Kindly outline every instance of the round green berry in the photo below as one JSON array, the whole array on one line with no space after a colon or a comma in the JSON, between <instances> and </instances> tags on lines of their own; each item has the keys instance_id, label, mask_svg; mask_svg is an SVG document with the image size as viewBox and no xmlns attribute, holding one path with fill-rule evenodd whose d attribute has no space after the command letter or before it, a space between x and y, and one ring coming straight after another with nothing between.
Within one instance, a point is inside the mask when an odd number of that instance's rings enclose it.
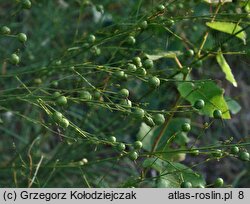
<instances>
[{"instance_id":1,"label":"round green berry","mask_svg":"<svg viewBox=\"0 0 250 204\"><path fill-rule=\"evenodd\" d=\"M2 26L1 29L1 34L8 35L11 33L11 32L10 28L6 26Z\"/></svg>"},{"instance_id":2,"label":"round green berry","mask_svg":"<svg viewBox=\"0 0 250 204\"><path fill-rule=\"evenodd\" d=\"M87 40L88 40L89 43L94 43L96 39L96 37L95 36L91 34L92 35L89 35Z\"/></svg>"},{"instance_id":3,"label":"round green berry","mask_svg":"<svg viewBox=\"0 0 250 204\"><path fill-rule=\"evenodd\" d=\"M191 150L190 155L194 156L198 156L199 154L199 150L197 149L193 149L195 150Z\"/></svg>"},{"instance_id":4,"label":"round green berry","mask_svg":"<svg viewBox=\"0 0 250 204\"><path fill-rule=\"evenodd\" d=\"M212 152L212 156L217 157L218 158L223 156L223 154L221 150L219 149L217 149Z\"/></svg>"},{"instance_id":5,"label":"round green berry","mask_svg":"<svg viewBox=\"0 0 250 204\"><path fill-rule=\"evenodd\" d=\"M61 127L66 128L69 126L69 122L66 118L62 118L59 122L59 123Z\"/></svg>"},{"instance_id":6,"label":"round green berry","mask_svg":"<svg viewBox=\"0 0 250 204\"><path fill-rule=\"evenodd\" d=\"M139 119L143 119L144 115L145 115L145 111L143 109L139 108L135 108L133 114L135 118Z\"/></svg>"},{"instance_id":7,"label":"round green berry","mask_svg":"<svg viewBox=\"0 0 250 204\"><path fill-rule=\"evenodd\" d=\"M196 101L195 100L194 107L195 108L199 110L202 109L205 105L205 104L204 100L200 99Z\"/></svg>"},{"instance_id":8,"label":"round green berry","mask_svg":"<svg viewBox=\"0 0 250 204\"><path fill-rule=\"evenodd\" d=\"M155 124L152 118L147 116L144 117L144 122L150 127L154 127L155 125Z\"/></svg>"},{"instance_id":9,"label":"round green berry","mask_svg":"<svg viewBox=\"0 0 250 204\"><path fill-rule=\"evenodd\" d=\"M235 155L239 153L239 147L235 146L231 147L231 151L230 149L231 154L234 154Z\"/></svg>"},{"instance_id":10,"label":"round green berry","mask_svg":"<svg viewBox=\"0 0 250 204\"><path fill-rule=\"evenodd\" d=\"M40 78L36 78L35 80L34 78L34 83L38 85L40 85L42 83L42 79Z\"/></svg>"},{"instance_id":11,"label":"round green berry","mask_svg":"<svg viewBox=\"0 0 250 204\"><path fill-rule=\"evenodd\" d=\"M12 54L10 58L10 62L15 65L19 64L20 60L19 56L16 54Z\"/></svg>"},{"instance_id":12,"label":"round green berry","mask_svg":"<svg viewBox=\"0 0 250 204\"><path fill-rule=\"evenodd\" d=\"M141 149L143 145L141 141L136 141L134 144L134 148L137 149Z\"/></svg>"},{"instance_id":13,"label":"round green berry","mask_svg":"<svg viewBox=\"0 0 250 204\"><path fill-rule=\"evenodd\" d=\"M129 91L126 89L122 89L119 91L119 95L123 98L128 98L129 94Z\"/></svg>"},{"instance_id":14,"label":"round green berry","mask_svg":"<svg viewBox=\"0 0 250 204\"><path fill-rule=\"evenodd\" d=\"M59 96L56 101L56 104L60 106L63 106L67 104L67 98L64 96Z\"/></svg>"},{"instance_id":15,"label":"round green berry","mask_svg":"<svg viewBox=\"0 0 250 204\"><path fill-rule=\"evenodd\" d=\"M156 7L157 11L161 12L165 10L165 6L162 4L161 4Z\"/></svg>"},{"instance_id":16,"label":"round green berry","mask_svg":"<svg viewBox=\"0 0 250 204\"><path fill-rule=\"evenodd\" d=\"M138 158L138 153L135 151L133 151L129 153L129 158L134 161Z\"/></svg>"},{"instance_id":17,"label":"round green berry","mask_svg":"<svg viewBox=\"0 0 250 204\"><path fill-rule=\"evenodd\" d=\"M135 38L133 36L129 36L126 40L126 42L130 45L134 45L136 42Z\"/></svg>"},{"instance_id":18,"label":"round green berry","mask_svg":"<svg viewBox=\"0 0 250 204\"><path fill-rule=\"evenodd\" d=\"M141 67L142 66L141 59L140 57L135 57L133 58L133 62L137 67Z\"/></svg>"},{"instance_id":19,"label":"round green berry","mask_svg":"<svg viewBox=\"0 0 250 204\"><path fill-rule=\"evenodd\" d=\"M134 64L129 63L127 66L128 71L133 72L134 72L138 69L137 68Z\"/></svg>"},{"instance_id":20,"label":"round green berry","mask_svg":"<svg viewBox=\"0 0 250 204\"><path fill-rule=\"evenodd\" d=\"M224 180L221 178L217 178L214 183L214 187L219 188L219 187L223 187L224 183Z\"/></svg>"},{"instance_id":21,"label":"round green berry","mask_svg":"<svg viewBox=\"0 0 250 204\"><path fill-rule=\"evenodd\" d=\"M53 116L53 120L58 123L59 122L61 121L63 117L62 113L58 112L54 112L52 118Z\"/></svg>"},{"instance_id":22,"label":"round green berry","mask_svg":"<svg viewBox=\"0 0 250 204\"><path fill-rule=\"evenodd\" d=\"M122 71L118 70L114 72L114 74L117 78L121 79L124 78L125 74L124 71Z\"/></svg>"},{"instance_id":23,"label":"round green berry","mask_svg":"<svg viewBox=\"0 0 250 204\"><path fill-rule=\"evenodd\" d=\"M57 98L62 95L58 92L54 92L52 96L52 97L56 99Z\"/></svg>"},{"instance_id":24,"label":"round green berry","mask_svg":"<svg viewBox=\"0 0 250 204\"><path fill-rule=\"evenodd\" d=\"M54 87L58 87L58 81L54 81L50 84Z\"/></svg>"},{"instance_id":25,"label":"round green berry","mask_svg":"<svg viewBox=\"0 0 250 204\"><path fill-rule=\"evenodd\" d=\"M108 140L112 143L115 143L116 141L116 137L114 136L110 136Z\"/></svg>"},{"instance_id":26,"label":"round green berry","mask_svg":"<svg viewBox=\"0 0 250 204\"><path fill-rule=\"evenodd\" d=\"M22 0L21 4L22 2L22 7L25 9L30 9L32 5L30 0Z\"/></svg>"},{"instance_id":27,"label":"round green berry","mask_svg":"<svg viewBox=\"0 0 250 204\"><path fill-rule=\"evenodd\" d=\"M240 152L239 155L239 159L243 161L249 161L250 157L248 152Z\"/></svg>"},{"instance_id":28,"label":"round green berry","mask_svg":"<svg viewBox=\"0 0 250 204\"><path fill-rule=\"evenodd\" d=\"M180 186L182 188L192 188L192 183L191 182L183 181Z\"/></svg>"},{"instance_id":29,"label":"round green berry","mask_svg":"<svg viewBox=\"0 0 250 204\"><path fill-rule=\"evenodd\" d=\"M101 92L99 91L94 91L93 96L95 99L100 99L101 95Z\"/></svg>"},{"instance_id":30,"label":"round green berry","mask_svg":"<svg viewBox=\"0 0 250 204\"><path fill-rule=\"evenodd\" d=\"M97 56L101 54L101 49L96 46L93 46L90 51L95 55Z\"/></svg>"},{"instance_id":31,"label":"round green berry","mask_svg":"<svg viewBox=\"0 0 250 204\"><path fill-rule=\"evenodd\" d=\"M181 127L183 132L189 132L191 129L191 127L189 123L184 123Z\"/></svg>"},{"instance_id":32,"label":"round green berry","mask_svg":"<svg viewBox=\"0 0 250 204\"><path fill-rule=\"evenodd\" d=\"M144 76L146 76L147 72L145 68L139 68L137 71L138 74Z\"/></svg>"},{"instance_id":33,"label":"round green berry","mask_svg":"<svg viewBox=\"0 0 250 204\"><path fill-rule=\"evenodd\" d=\"M123 151L127 148L126 147L124 143L120 143L117 145L117 149L122 152Z\"/></svg>"},{"instance_id":34,"label":"round green berry","mask_svg":"<svg viewBox=\"0 0 250 204\"><path fill-rule=\"evenodd\" d=\"M146 69L150 69L153 68L154 64L153 60L147 59L146 59L143 64L143 65Z\"/></svg>"},{"instance_id":35,"label":"round green berry","mask_svg":"<svg viewBox=\"0 0 250 204\"><path fill-rule=\"evenodd\" d=\"M222 117L222 112L221 111L216 109L215 111L214 109L213 116L215 119L221 119Z\"/></svg>"},{"instance_id":36,"label":"round green berry","mask_svg":"<svg viewBox=\"0 0 250 204\"><path fill-rule=\"evenodd\" d=\"M91 96L90 92L86 91L82 91L80 94L80 98L83 100L91 100L92 98L92 94Z\"/></svg>"},{"instance_id":37,"label":"round green berry","mask_svg":"<svg viewBox=\"0 0 250 204\"><path fill-rule=\"evenodd\" d=\"M17 36L19 41L23 43L27 41L27 37L26 34L22 33L19 33Z\"/></svg>"},{"instance_id":38,"label":"round green berry","mask_svg":"<svg viewBox=\"0 0 250 204\"><path fill-rule=\"evenodd\" d=\"M146 21L142 21L139 25L140 28L142 29L146 29L148 26L148 22Z\"/></svg>"},{"instance_id":39,"label":"round green berry","mask_svg":"<svg viewBox=\"0 0 250 204\"><path fill-rule=\"evenodd\" d=\"M165 118L163 114L158 113L158 114L153 115L153 117L152 118L156 126L157 125L161 125L165 122Z\"/></svg>"},{"instance_id":40,"label":"round green berry","mask_svg":"<svg viewBox=\"0 0 250 204\"><path fill-rule=\"evenodd\" d=\"M132 106L132 102L131 101L127 99L124 99L120 101L120 105L124 106L128 108L131 108Z\"/></svg>"},{"instance_id":41,"label":"round green berry","mask_svg":"<svg viewBox=\"0 0 250 204\"><path fill-rule=\"evenodd\" d=\"M192 49L188 49L187 52L188 57L189 56L193 56L194 55L194 51Z\"/></svg>"},{"instance_id":42,"label":"round green berry","mask_svg":"<svg viewBox=\"0 0 250 204\"><path fill-rule=\"evenodd\" d=\"M148 81L149 85L154 88L158 87L159 85L160 87L160 79L154 76L152 77L150 77Z\"/></svg>"}]
</instances>

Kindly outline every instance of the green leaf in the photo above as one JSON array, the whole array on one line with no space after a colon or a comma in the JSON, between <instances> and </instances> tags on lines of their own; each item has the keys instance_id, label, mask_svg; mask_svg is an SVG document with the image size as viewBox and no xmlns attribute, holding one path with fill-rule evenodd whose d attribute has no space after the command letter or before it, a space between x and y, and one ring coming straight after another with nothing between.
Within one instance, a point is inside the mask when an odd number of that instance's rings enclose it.
<instances>
[{"instance_id":1,"label":"green leaf","mask_svg":"<svg viewBox=\"0 0 250 204\"><path fill-rule=\"evenodd\" d=\"M214 110L218 109L222 111L222 118L225 119L231 119L229 111L228 106L223 96L224 90L220 88L212 81L206 81L204 82L194 82L196 83L189 82L185 82L179 83L178 88L178 90L182 97L189 101L192 105L199 99L200 99L204 100L205 104L204 108L199 112L210 117L213 117L213 114Z\"/></svg>"},{"instance_id":2,"label":"green leaf","mask_svg":"<svg viewBox=\"0 0 250 204\"><path fill-rule=\"evenodd\" d=\"M179 51L171 51L167 52L162 52L158 54L154 54L156 55L152 54L152 55L146 54L146 56L149 60L150 59L154 61L162 58L175 58L175 57L183 54Z\"/></svg>"},{"instance_id":3,"label":"green leaf","mask_svg":"<svg viewBox=\"0 0 250 204\"><path fill-rule=\"evenodd\" d=\"M148 150L146 151L151 151L152 147L152 145L156 136L154 133L154 129L153 129L147 125L143 122L140 127L139 132L138 131L137 136L138 140L142 140L143 145L143 149Z\"/></svg>"},{"instance_id":4,"label":"green leaf","mask_svg":"<svg viewBox=\"0 0 250 204\"><path fill-rule=\"evenodd\" d=\"M241 109L241 107L238 102L229 97L226 97L226 101L230 111L232 114L237 114Z\"/></svg>"},{"instance_id":5,"label":"green leaf","mask_svg":"<svg viewBox=\"0 0 250 204\"><path fill-rule=\"evenodd\" d=\"M222 70L225 74L226 75L226 79L230 82L236 87L237 87L237 83L232 72L230 67L224 57L222 53L220 52L219 52L216 57L216 59Z\"/></svg>"},{"instance_id":6,"label":"green leaf","mask_svg":"<svg viewBox=\"0 0 250 204\"><path fill-rule=\"evenodd\" d=\"M234 35L238 38L242 40L243 40L244 44L246 44L246 36L247 38L246 32L242 30L242 27L235 23L229 22L219 22L213 21L215 22L207 22L206 25L211 28L228 34Z\"/></svg>"},{"instance_id":7,"label":"green leaf","mask_svg":"<svg viewBox=\"0 0 250 204\"><path fill-rule=\"evenodd\" d=\"M187 137L187 133L183 132L181 132L181 127L183 123L190 123L190 119L184 118L173 118L169 123L168 127L161 139L160 141L157 149L163 149L166 144L166 142L171 136L175 135L174 139L173 141L180 146L184 146L185 144L189 142L189 138ZM137 135L138 140L142 140L144 150L151 151L154 142L160 131L162 127L154 128L152 129L144 123L142 123L139 131ZM170 155L172 154L167 154Z\"/></svg>"},{"instance_id":8,"label":"green leaf","mask_svg":"<svg viewBox=\"0 0 250 204\"><path fill-rule=\"evenodd\" d=\"M166 161L159 158L149 158L144 161L143 166L145 168L150 168L154 169L160 173L161 174L160 178L156 181L156 186L159 188L175 188L180 187L181 179L182 178L186 181L191 182L193 186L193 187L197 187L201 185L205 186L206 184L205 180L202 175L198 174L188 167L180 163Z\"/></svg>"},{"instance_id":9,"label":"green leaf","mask_svg":"<svg viewBox=\"0 0 250 204\"><path fill-rule=\"evenodd\" d=\"M167 175L161 176L156 182L156 187L159 188L178 188L180 187L179 180L176 176L177 175L168 174Z\"/></svg>"}]
</instances>

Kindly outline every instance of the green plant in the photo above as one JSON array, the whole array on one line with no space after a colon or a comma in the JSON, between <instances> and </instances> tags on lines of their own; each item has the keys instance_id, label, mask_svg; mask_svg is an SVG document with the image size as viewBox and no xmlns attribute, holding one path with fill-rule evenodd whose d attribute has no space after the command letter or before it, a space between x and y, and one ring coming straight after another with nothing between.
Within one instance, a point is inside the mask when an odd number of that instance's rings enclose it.
<instances>
[{"instance_id":1,"label":"green plant","mask_svg":"<svg viewBox=\"0 0 250 204\"><path fill-rule=\"evenodd\" d=\"M224 183L224 180L221 178L217 178L214 183L214 187L219 188L219 187L223 187Z\"/></svg>"},{"instance_id":2,"label":"green plant","mask_svg":"<svg viewBox=\"0 0 250 204\"><path fill-rule=\"evenodd\" d=\"M40 1L20 0L15 2L4 0L0 4L0 61L1 65L0 96L0 162L1 187L155 187L163 188L190 187L224 187L224 181L217 177L222 176L229 187L249 187L249 179L245 173L249 170L249 156L248 117L248 103L249 69L249 2L222 2L211 4L204 0L198 1L113 1L107 0L77 1Z\"/></svg>"}]
</instances>

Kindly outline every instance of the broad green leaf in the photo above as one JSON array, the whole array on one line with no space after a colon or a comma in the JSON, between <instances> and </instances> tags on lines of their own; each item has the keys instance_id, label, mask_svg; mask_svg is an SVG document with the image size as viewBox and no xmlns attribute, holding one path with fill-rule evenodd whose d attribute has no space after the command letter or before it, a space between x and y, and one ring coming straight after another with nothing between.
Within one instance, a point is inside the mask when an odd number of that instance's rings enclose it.
<instances>
[{"instance_id":1,"label":"broad green leaf","mask_svg":"<svg viewBox=\"0 0 250 204\"><path fill-rule=\"evenodd\" d=\"M137 136L138 140L142 140L143 145L143 149L148 150L146 151L151 151L152 147L152 145L156 136L154 133L154 129L151 130L151 127L150 127L143 122L140 127L139 132L138 131Z\"/></svg>"},{"instance_id":2,"label":"broad green leaf","mask_svg":"<svg viewBox=\"0 0 250 204\"><path fill-rule=\"evenodd\" d=\"M222 53L220 52L219 52L216 57L216 59L222 70L225 74L226 75L226 79L230 82L236 87L237 87L237 83L232 72L230 67L224 57Z\"/></svg>"},{"instance_id":3,"label":"broad green leaf","mask_svg":"<svg viewBox=\"0 0 250 204\"><path fill-rule=\"evenodd\" d=\"M180 187L180 183L179 180L176 175L170 174L166 174L168 175L161 176L156 182L156 187L159 188L178 188Z\"/></svg>"},{"instance_id":4,"label":"broad green leaf","mask_svg":"<svg viewBox=\"0 0 250 204\"><path fill-rule=\"evenodd\" d=\"M193 186L193 187L197 187L200 185L205 186L206 184L206 182L202 175L199 174L195 172L190 168L184 165L184 164L172 162L168 162L167 164L166 162L166 170L164 170L170 174L175 175L176 175L176 179L177 178L180 180L182 174L184 181L191 182Z\"/></svg>"},{"instance_id":5,"label":"broad green leaf","mask_svg":"<svg viewBox=\"0 0 250 204\"><path fill-rule=\"evenodd\" d=\"M150 59L154 61L162 58L175 58L175 57L183 54L179 51L171 51L167 52L162 52L158 54L154 54L156 55L152 54L152 55L146 54L146 56L149 60Z\"/></svg>"},{"instance_id":6,"label":"broad green leaf","mask_svg":"<svg viewBox=\"0 0 250 204\"><path fill-rule=\"evenodd\" d=\"M241 107L238 102L234 100L229 97L226 97L226 101L230 111L232 114L237 114L241 109Z\"/></svg>"},{"instance_id":7,"label":"broad green leaf","mask_svg":"<svg viewBox=\"0 0 250 204\"><path fill-rule=\"evenodd\" d=\"M180 92L181 96L187 100L193 105L199 99L200 99L204 100L205 104L204 108L200 111L201 113L210 116L208 117L213 117L213 114L214 110L218 109L222 111L223 115L222 116L223 119L231 119L229 111L228 106L223 96L224 90L220 88L212 81L206 81L204 82L194 82L196 83L189 82L185 82L179 83L178 88L179 93Z\"/></svg>"},{"instance_id":8,"label":"broad green leaf","mask_svg":"<svg viewBox=\"0 0 250 204\"><path fill-rule=\"evenodd\" d=\"M242 30L242 27L235 23L229 22L219 22L213 21L215 22L207 22L206 25L211 28L225 33L233 35L236 34L235 36L240 39L243 40L244 44L246 44L246 36L247 38L246 32Z\"/></svg>"},{"instance_id":9,"label":"broad green leaf","mask_svg":"<svg viewBox=\"0 0 250 204\"><path fill-rule=\"evenodd\" d=\"M240 2L240 5L244 8L246 12L250 12L250 1L247 0L247 2Z\"/></svg>"},{"instance_id":10,"label":"broad green leaf","mask_svg":"<svg viewBox=\"0 0 250 204\"><path fill-rule=\"evenodd\" d=\"M181 127L184 122L190 123L190 119L182 118L175 118L170 121L170 122L167 129L161 139L158 146L158 150L163 149L166 144L166 142L168 138L174 135L174 139L173 141L180 146L184 146L185 144L189 142L189 138L187 137L187 133L181 132ZM152 146L162 127L154 128L151 131L151 127L148 126L144 123L142 123L139 131L137 135L138 140L142 140L144 150L151 151L152 147Z\"/></svg>"},{"instance_id":11,"label":"broad green leaf","mask_svg":"<svg viewBox=\"0 0 250 204\"><path fill-rule=\"evenodd\" d=\"M202 175L198 174L188 167L180 163L166 161L159 158L149 158L144 161L143 166L145 168L150 168L154 169L160 173L160 178L156 181L156 185L159 189L160 187L165 188L169 188L180 187L181 179L182 176L184 180L192 183L193 187L197 187L201 185L205 186L206 184L205 180Z\"/></svg>"}]
</instances>

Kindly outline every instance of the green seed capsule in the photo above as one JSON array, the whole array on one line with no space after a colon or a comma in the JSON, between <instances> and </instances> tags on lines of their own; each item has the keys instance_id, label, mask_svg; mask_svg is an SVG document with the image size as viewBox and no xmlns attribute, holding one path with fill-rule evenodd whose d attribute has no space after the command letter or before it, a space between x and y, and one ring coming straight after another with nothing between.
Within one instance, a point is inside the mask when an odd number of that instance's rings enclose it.
<instances>
[{"instance_id":1,"label":"green seed capsule","mask_svg":"<svg viewBox=\"0 0 250 204\"><path fill-rule=\"evenodd\" d=\"M247 152L240 152L239 155L239 159L243 161L249 161L250 157L249 153Z\"/></svg>"},{"instance_id":2,"label":"green seed capsule","mask_svg":"<svg viewBox=\"0 0 250 204\"><path fill-rule=\"evenodd\" d=\"M10 28L6 26L2 26L4 27L1 27L1 34L5 35L9 35L11 32Z\"/></svg>"},{"instance_id":3,"label":"green seed capsule","mask_svg":"<svg viewBox=\"0 0 250 204\"><path fill-rule=\"evenodd\" d=\"M231 152L230 150L231 154L235 154L235 155L239 153L239 147L235 146L231 147Z\"/></svg>"},{"instance_id":4,"label":"green seed capsule","mask_svg":"<svg viewBox=\"0 0 250 204\"><path fill-rule=\"evenodd\" d=\"M214 187L219 188L219 187L223 187L224 183L224 180L221 178L217 178L214 183Z\"/></svg>"},{"instance_id":5,"label":"green seed capsule","mask_svg":"<svg viewBox=\"0 0 250 204\"><path fill-rule=\"evenodd\" d=\"M58 112L54 112L52 118L53 116L53 120L58 123L59 122L61 121L63 117L62 113Z\"/></svg>"},{"instance_id":6,"label":"green seed capsule","mask_svg":"<svg viewBox=\"0 0 250 204\"><path fill-rule=\"evenodd\" d=\"M143 119L145 114L145 111L143 109L139 108L135 108L133 112L134 117L138 119Z\"/></svg>"},{"instance_id":7,"label":"green seed capsule","mask_svg":"<svg viewBox=\"0 0 250 204\"><path fill-rule=\"evenodd\" d=\"M117 149L122 152L123 151L127 148L126 147L124 143L120 143L117 145Z\"/></svg>"},{"instance_id":8,"label":"green seed capsule","mask_svg":"<svg viewBox=\"0 0 250 204\"><path fill-rule=\"evenodd\" d=\"M80 98L83 100L91 100L92 98L92 94L91 96L90 92L86 91L82 91L80 94Z\"/></svg>"},{"instance_id":9,"label":"green seed capsule","mask_svg":"<svg viewBox=\"0 0 250 204\"><path fill-rule=\"evenodd\" d=\"M19 64L20 60L19 56L16 54L12 54L10 58L10 62L15 65Z\"/></svg>"},{"instance_id":10,"label":"green seed capsule","mask_svg":"<svg viewBox=\"0 0 250 204\"><path fill-rule=\"evenodd\" d=\"M182 126L182 131L185 132L189 132L191 129L191 127L189 123L184 123Z\"/></svg>"},{"instance_id":11,"label":"green seed capsule","mask_svg":"<svg viewBox=\"0 0 250 204\"><path fill-rule=\"evenodd\" d=\"M135 38L133 36L129 36L126 41L129 45L134 45L136 42Z\"/></svg>"},{"instance_id":12,"label":"green seed capsule","mask_svg":"<svg viewBox=\"0 0 250 204\"><path fill-rule=\"evenodd\" d=\"M143 66L147 69L149 69L153 68L154 64L152 60L148 59L146 59L143 64Z\"/></svg>"},{"instance_id":13,"label":"green seed capsule","mask_svg":"<svg viewBox=\"0 0 250 204\"><path fill-rule=\"evenodd\" d=\"M88 40L89 43L94 43L96 39L96 37L95 36L91 34L92 35L89 35L87 40Z\"/></svg>"},{"instance_id":14,"label":"green seed capsule","mask_svg":"<svg viewBox=\"0 0 250 204\"><path fill-rule=\"evenodd\" d=\"M221 119L222 117L222 112L219 110L214 110L213 115L215 119Z\"/></svg>"},{"instance_id":15,"label":"green seed capsule","mask_svg":"<svg viewBox=\"0 0 250 204\"><path fill-rule=\"evenodd\" d=\"M161 12L165 10L165 6L162 4L161 4L156 7L157 11Z\"/></svg>"},{"instance_id":16,"label":"green seed capsule","mask_svg":"<svg viewBox=\"0 0 250 204\"><path fill-rule=\"evenodd\" d=\"M138 153L135 151L129 153L129 158L134 161L138 158Z\"/></svg>"},{"instance_id":17,"label":"green seed capsule","mask_svg":"<svg viewBox=\"0 0 250 204\"><path fill-rule=\"evenodd\" d=\"M141 141L136 141L134 144L134 148L137 149L141 149L143 145Z\"/></svg>"},{"instance_id":18,"label":"green seed capsule","mask_svg":"<svg viewBox=\"0 0 250 204\"><path fill-rule=\"evenodd\" d=\"M158 114L153 115L153 118L152 118L156 126L157 125L161 125L165 122L165 118L163 114L158 113Z\"/></svg>"},{"instance_id":19,"label":"green seed capsule","mask_svg":"<svg viewBox=\"0 0 250 204\"><path fill-rule=\"evenodd\" d=\"M22 2L22 7L25 9L30 9L32 5L30 1L31 0L22 0L21 4Z\"/></svg>"},{"instance_id":20,"label":"green seed capsule","mask_svg":"<svg viewBox=\"0 0 250 204\"><path fill-rule=\"evenodd\" d=\"M108 140L112 143L115 143L116 141L116 137L112 136L111 137L110 136Z\"/></svg>"},{"instance_id":21,"label":"green seed capsule","mask_svg":"<svg viewBox=\"0 0 250 204\"><path fill-rule=\"evenodd\" d=\"M145 29L149 26L148 25L147 21L142 21L139 25L139 26L141 29Z\"/></svg>"},{"instance_id":22,"label":"green seed capsule","mask_svg":"<svg viewBox=\"0 0 250 204\"><path fill-rule=\"evenodd\" d=\"M144 122L150 127L154 127L155 125L155 124L152 118L147 116L144 117Z\"/></svg>"},{"instance_id":23,"label":"green seed capsule","mask_svg":"<svg viewBox=\"0 0 250 204\"><path fill-rule=\"evenodd\" d=\"M67 98L64 96L59 96L56 101L56 104L60 106L63 106L67 104Z\"/></svg>"},{"instance_id":24,"label":"green seed capsule","mask_svg":"<svg viewBox=\"0 0 250 204\"><path fill-rule=\"evenodd\" d=\"M119 91L119 95L123 98L128 98L129 94L129 91L126 89L122 89Z\"/></svg>"},{"instance_id":25,"label":"green seed capsule","mask_svg":"<svg viewBox=\"0 0 250 204\"><path fill-rule=\"evenodd\" d=\"M152 77L150 77L148 82L151 87L155 88L159 86L160 86L160 79L154 76Z\"/></svg>"},{"instance_id":26,"label":"green seed capsule","mask_svg":"<svg viewBox=\"0 0 250 204\"><path fill-rule=\"evenodd\" d=\"M134 64L129 63L127 66L128 71L133 72L134 72L138 69L137 68Z\"/></svg>"},{"instance_id":27,"label":"green seed capsule","mask_svg":"<svg viewBox=\"0 0 250 204\"><path fill-rule=\"evenodd\" d=\"M195 108L199 110L202 109L205 105L205 104L204 100L200 99L196 101L195 100L194 107Z\"/></svg>"},{"instance_id":28,"label":"green seed capsule","mask_svg":"<svg viewBox=\"0 0 250 204\"><path fill-rule=\"evenodd\" d=\"M64 127L62 128L67 128L69 126L69 122L66 118L62 118L60 122L59 121L60 126Z\"/></svg>"},{"instance_id":29,"label":"green seed capsule","mask_svg":"<svg viewBox=\"0 0 250 204\"><path fill-rule=\"evenodd\" d=\"M23 43L27 41L27 37L26 34L22 33L19 33L17 36L19 41L22 43Z\"/></svg>"},{"instance_id":30,"label":"green seed capsule","mask_svg":"<svg viewBox=\"0 0 250 204\"><path fill-rule=\"evenodd\" d=\"M190 182L183 181L185 182L182 182L180 186L182 187L180 188L192 188L192 183Z\"/></svg>"}]
</instances>

